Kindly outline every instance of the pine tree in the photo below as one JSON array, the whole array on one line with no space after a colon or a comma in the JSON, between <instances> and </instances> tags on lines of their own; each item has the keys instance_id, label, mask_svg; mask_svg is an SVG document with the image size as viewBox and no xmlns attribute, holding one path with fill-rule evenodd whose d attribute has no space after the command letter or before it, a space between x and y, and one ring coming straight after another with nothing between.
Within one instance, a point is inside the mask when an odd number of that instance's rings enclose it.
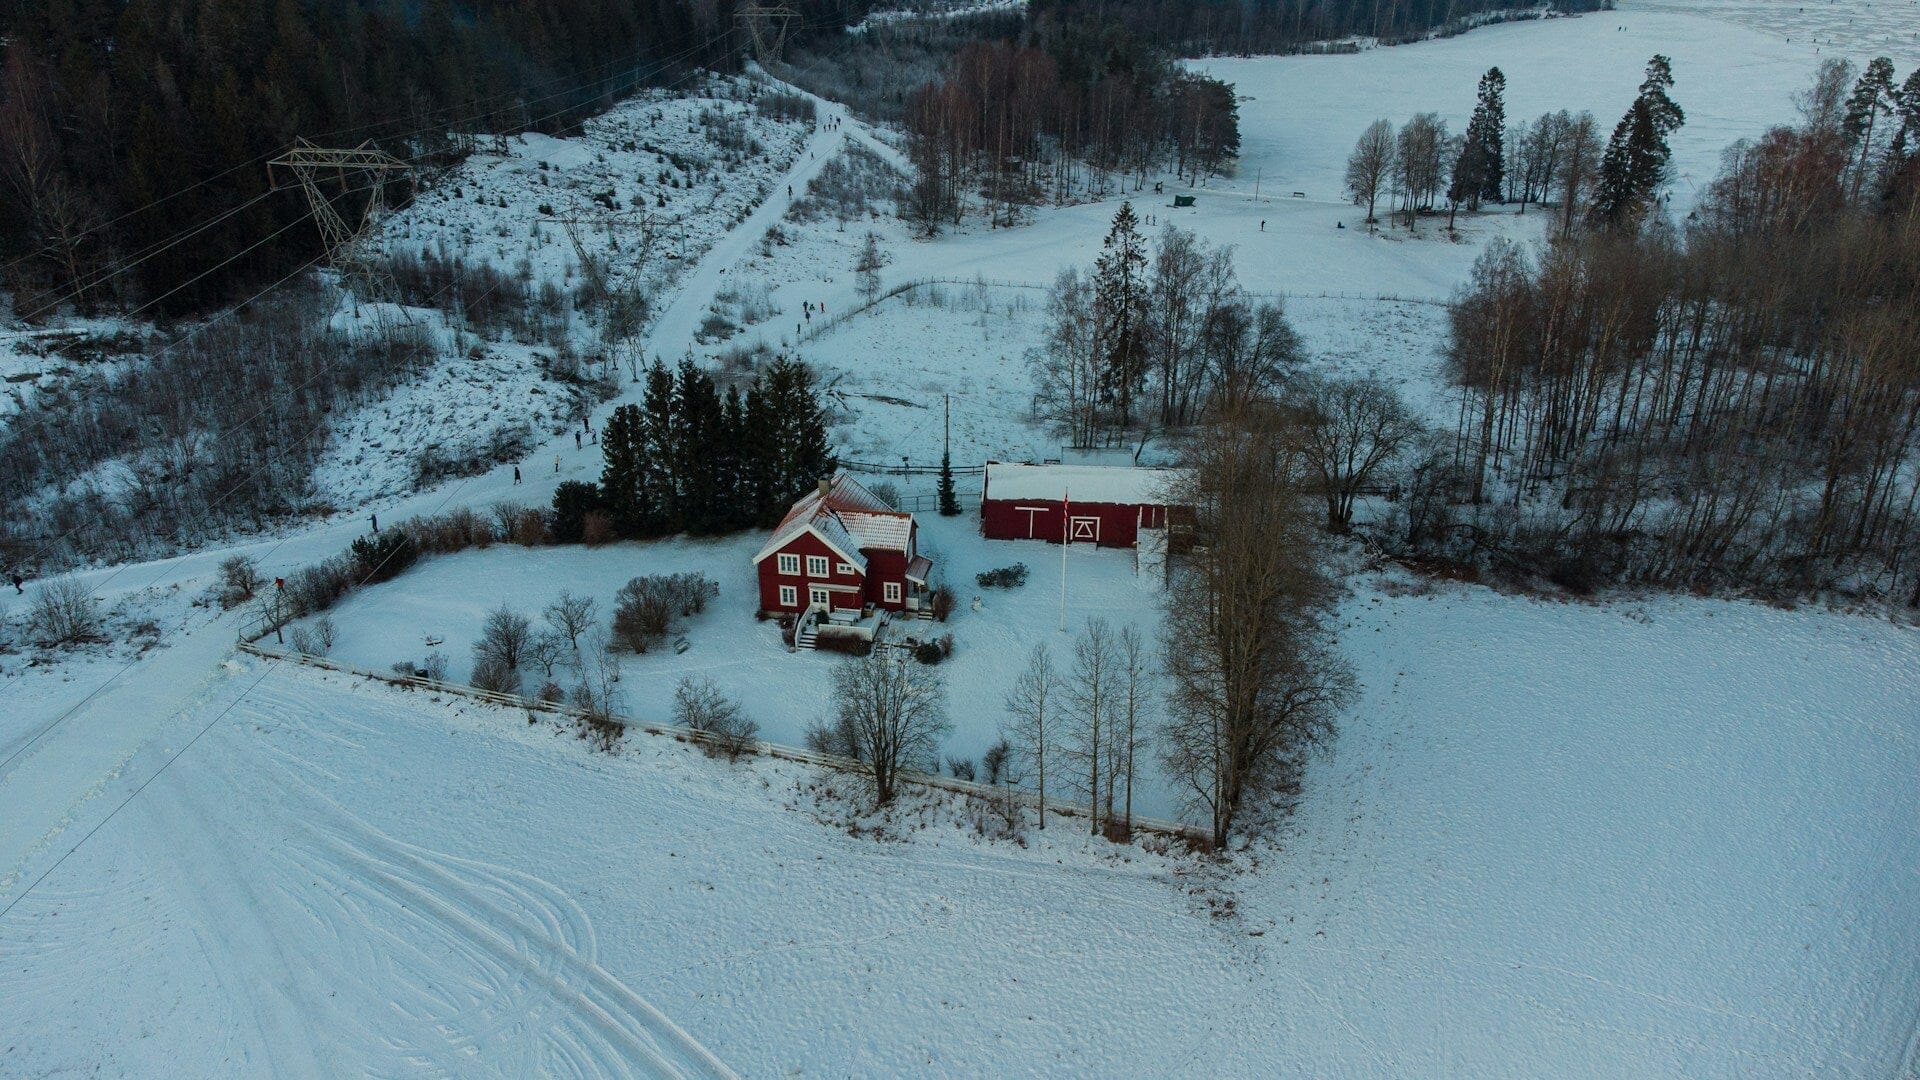
<instances>
[{"instance_id":1,"label":"pine tree","mask_svg":"<svg viewBox=\"0 0 1920 1080\"><path fill-rule=\"evenodd\" d=\"M1144 382L1148 360L1146 252L1130 202L1122 202L1095 268L1095 300L1102 351L1101 389L1104 396L1118 410L1118 421L1123 428L1130 423L1133 395Z\"/></svg>"},{"instance_id":2,"label":"pine tree","mask_svg":"<svg viewBox=\"0 0 1920 1080\"><path fill-rule=\"evenodd\" d=\"M871 302L878 296L881 288L880 270L884 264L884 257L881 253L877 234L868 231L854 267L858 280L859 291L866 301Z\"/></svg>"},{"instance_id":3,"label":"pine tree","mask_svg":"<svg viewBox=\"0 0 1920 1080\"><path fill-rule=\"evenodd\" d=\"M949 454L943 453L938 485L939 513L943 516L958 516L961 512L957 499Z\"/></svg>"},{"instance_id":4,"label":"pine tree","mask_svg":"<svg viewBox=\"0 0 1920 1080\"><path fill-rule=\"evenodd\" d=\"M1479 81L1478 100L1467 130L1467 152L1472 155L1474 168L1470 175L1479 184L1466 201L1476 211L1482 201L1503 202L1505 159L1504 139L1505 135L1504 93L1506 83L1505 76L1498 67L1492 67Z\"/></svg>"},{"instance_id":5,"label":"pine tree","mask_svg":"<svg viewBox=\"0 0 1920 1080\"><path fill-rule=\"evenodd\" d=\"M1884 56L1871 61L1855 86L1847 103L1844 118L1844 130L1847 138L1858 149L1849 197L1857 202L1864 178L1874 170L1873 159L1877 146L1876 137L1880 119L1894 115L1900 104L1894 84L1894 71L1891 61Z\"/></svg>"},{"instance_id":6,"label":"pine tree","mask_svg":"<svg viewBox=\"0 0 1920 1080\"><path fill-rule=\"evenodd\" d=\"M745 449L747 438L745 402L736 384L728 388L722 403L720 433L716 448L715 472L723 530L732 531L748 527L754 520L753 507L747 493L744 478Z\"/></svg>"}]
</instances>

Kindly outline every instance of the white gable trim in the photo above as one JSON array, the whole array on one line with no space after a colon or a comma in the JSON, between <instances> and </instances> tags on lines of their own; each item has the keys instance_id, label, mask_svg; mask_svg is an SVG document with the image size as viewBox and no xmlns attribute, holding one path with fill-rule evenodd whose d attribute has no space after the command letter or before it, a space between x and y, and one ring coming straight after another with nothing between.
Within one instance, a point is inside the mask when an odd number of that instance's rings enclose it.
<instances>
[{"instance_id":1,"label":"white gable trim","mask_svg":"<svg viewBox=\"0 0 1920 1080\"><path fill-rule=\"evenodd\" d=\"M839 556L841 560L855 567L856 572L865 577L867 560L857 553L849 553L810 523L799 532L794 534L778 546L769 546L753 558L752 563L757 566L767 558L783 551L801 536L810 534Z\"/></svg>"}]
</instances>

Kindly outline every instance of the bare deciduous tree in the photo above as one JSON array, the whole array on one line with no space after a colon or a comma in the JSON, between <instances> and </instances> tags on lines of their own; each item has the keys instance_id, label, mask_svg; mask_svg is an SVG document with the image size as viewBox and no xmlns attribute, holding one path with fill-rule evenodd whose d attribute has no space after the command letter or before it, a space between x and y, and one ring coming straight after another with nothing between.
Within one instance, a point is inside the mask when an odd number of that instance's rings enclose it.
<instances>
[{"instance_id":1,"label":"bare deciduous tree","mask_svg":"<svg viewBox=\"0 0 1920 1080\"><path fill-rule=\"evenodd\" d=\"M711 739L706 745L711 753L735 759L751 749L759 731L757 723L745 717L739 703L729 698L708 677L695 675L682 678L675 687L673 710L674 723L710 735Z\"/></svg>"},{"instance_id":2,"label":"bare deciduous tree","mask_svg":"<svg viewBox=\"0 0 1920 1080\"><path fill-rule=\"evenodd\" d=\"M1336 712L1351 690L1351 677L1332 652L1324 625L1334 590L1324 570L1302 480L1303 464L1278 409L1259 408L1229 419L1195 440L1186 458L1190 478L1183 499L1196 507L1195 545L1173 568L1168 588L1164 654L1171 716L1165 731L1162 757L1169 775L1186 788L1193 809L1208 814L1215 843L1225 843L1251 801L1288 783L1305 747L1331 732Z\"/></svg>"},{"instance_id":3,"label":"bare deciduous tree","mask_svg":"<svg viewBox=\"0 0 1920 1080\"><path fill-rule=\"evenodd\" d=\"M571 648L578 649L580 636L594 624L595 602L591 597L577 596L565 590L542 612L546 621L562 634Z\"/></svg>"},{"instance_id":4,"label":"bare deciduous tree","mask_svg":"<svg viewBox=\"0 0 1920 1080\"><path fill-rule=\"evenodd\" d=\"M473 646L473 656L476 668L484 664L494 664L506 671L518 671L526 658L532 637L531 624L527 618L507 608L503 605L488 614L480 636Z\"/></svg>"},{"instance_id":5,"label":"bare deciduous tree","mask_svg":"<svg viewBox=\"0 0 1920 1080\"><path fill-rule=\"evenodd\" d=\"M573 648L564 633L552 629L533 634L526 647L525 658L530 665L537 665L545 677L551 679L557 666L572 654Z\"/></svg>"},{"instance_id":6,"label":"bare deciduous tree","mask_svg":"<svg viewBox=\"0 0 1920 1080\"><path fill-rule=\"evenodd\" d=\"M900 772L907 769L938 768L940 741L951 727L946 714L944 682L937 675L914 663L897 650L881 649L866 657L845 659L836 666L831 679L834 705L841 729L852 740L855 756L871 769L876 808L892 802Z\"/></svg>"},{"instance_id":7,"label":"bare deciduous tree","mask_svg":"<svg viewBox=\"0 0 1920 1080\"><path fill-rule=\"evenodd\" d=\"M1076 639L1072 663L1064 683L1064 709L1059 755L1081 771L1069 773L1072 785L1086 796L1090 811L1090 830L1097 836L1102 830L1101 802L1103 797L1102 774L1110 731L1108 725L1113 702L1116 663L1114 633L1104 619L1090 619Z\"/></svg>"},{"instance_id":8,"label":"bare deciduous tree","mask_svg":"<svg viewBox=\"0 0 1920 1080\"><path fill-rule=\"evenodd\" d=\"M1375 212L1378 197L1385 189L1394 166L1395 154L1395 139L1392 125L1388 120L1382 119L1374 122L1362 133L1347 161L1345 177L1347 191L1354 204L1366 208L1366 223L1372 226L1377 220Z\"/></svg>"},{"instance_id":9,"label":"bare deciduous tree","mask_svg":"<svg viewBox=\"0 0 1920 1080\"><path fill-rule=\"evenodd\" d=\"M1290 425L1305 463L1317 474L1326 495L1328 531L1345 532L1350 527L1355 498L1422 430L1421 424L1393 387L1376 377L1331 378L1322 376L1302 376L1290 385L1289 401L1298 413L1295 425Z\"/></svg>"},{"instance_id":10,"label":"bare deciduous tree","mask_svg":"<svg viewBox=\"0 0 1920 1080\"><path fill-rule=\"evenodd\" d=\"M1011 748L1011 753L1033 770L1036 777L1039 806L1039 827L1045 829L1047 766L1057 735L1049 726L1055 723L1060 677L1045 643L1039 643L1030 651L1027 663L1006 699L1007 720L1002 729L1003 743Z\"/></svg>"}]
</instances>

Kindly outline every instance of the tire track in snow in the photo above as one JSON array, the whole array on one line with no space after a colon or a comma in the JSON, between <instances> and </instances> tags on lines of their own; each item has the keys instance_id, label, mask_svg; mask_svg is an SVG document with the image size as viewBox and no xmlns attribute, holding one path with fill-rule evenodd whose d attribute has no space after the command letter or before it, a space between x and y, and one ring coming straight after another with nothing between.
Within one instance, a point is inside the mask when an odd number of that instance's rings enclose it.
<instances>
[{"instance_id":1,"label":"tire track in snow","mask_svg":"<svg viewBox=\"0 0 1920 1080\"><path fill-rule=\"evenodd\" d=\"M487 975L487 988L473 1007L439 1019L451 1047L475 1052L493 1036L525 1025L528 1011L539 1012L541 997L569 1017L567 1058L589 1057L594 1063L587 1073L643 1071L658 1076L731 1077L731 1071L689 1035L598 963L596 935L583 909L555 885L520 871L420 848L386 834L344 808L285 765L263 760L260 767L284 781L271 813L289 825L310 865L327 868L334 888L354 891L391 912L404 913ZM289 700L283 719L312 716ZM475 1030L459 1030L480 1016L490 1017ZM496 1007L503 999L517 1006L503 1011Z\"/></svg>"}]
</instances>

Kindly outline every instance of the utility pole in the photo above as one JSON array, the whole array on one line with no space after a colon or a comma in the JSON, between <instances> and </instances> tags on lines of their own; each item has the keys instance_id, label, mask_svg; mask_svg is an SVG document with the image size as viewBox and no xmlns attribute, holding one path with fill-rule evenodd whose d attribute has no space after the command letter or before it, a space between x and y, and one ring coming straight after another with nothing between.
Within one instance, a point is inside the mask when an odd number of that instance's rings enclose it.
<instances>
[{"instance_id":1,"label":"utility pole","mask_svg":"<svg viewBox=\"0 0 1920 1080\"><path fill-rule=\"evenodd\" d=\"M943 401L945 417L944 425L945 429L943 441L943 455L947 455L947 459L950 463L950 443L951 425L950 394L943 394Z\"/></svg>"},{"instance_id":2,"label":"utility pole","mask_svg":"<svg viewBox=\"0 0 1920 1080\"><path fill-rule=\"evenodd\" d=\"M398 300L398 289L390 274L372 261L364 243L370 227L384 212L384 185L390 177L413 175L411 165L382 151L369 140L352 149L322 148L300 138L290 149L268 163L271 180L276 169L289 171L308 199L331 264L344 281L358 282L367 300ZM344 194L348 172L371 174L369 198L358 223L350 227L321 189L319 181L323 170L333 171Z\"/></svg>"},{"instance_id":3,"label":"utility pole","mask_svg":"<svg viewBox=\"0 0 1920 1080\"><path fill-rule=\"evenodd\" d=\"M800 17L799 12L790 6L750 3L736 10L735 19L747 36L755 54L755 58L763 68L779 61L786 40L792 26Z\"/></svg>"}]
</instances>

